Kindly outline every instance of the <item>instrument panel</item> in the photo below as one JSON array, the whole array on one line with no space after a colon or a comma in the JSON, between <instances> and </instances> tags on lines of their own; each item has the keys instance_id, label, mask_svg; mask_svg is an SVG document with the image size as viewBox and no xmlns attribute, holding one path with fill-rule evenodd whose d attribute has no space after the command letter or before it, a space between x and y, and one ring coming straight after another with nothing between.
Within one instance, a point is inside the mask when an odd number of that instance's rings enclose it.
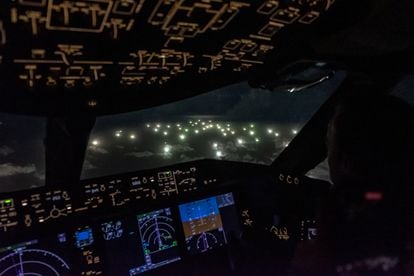
<instances>
[{"instance_id":1,"label":"instrument panel","mask_svg":"<svg viewBox=\"0 0 414 276\"><path fill-rule=\"evenodd\" d=\"M228 189L217 188L224 178L235 177L218 173L217 178L207 174L207 170L220 165L215 161L199 161L160 169L136 172L81 181L80 186L71 190L53 189L38 189L4 195L0 201L0 228L2 239L0 243L0 275L19 275L34 273L42 275L137 275L161 267L184 260L189 256L195 255L225 246L228 242L228 233L241 231L241 223L236 205L235 195Z\"/></svg>"},{"instance_id":2,"label":"instrument panel","mask_svg":"<svg viewBox=\"0 0 414 276\"><path fill-rule=\"evenodd\" d=\"M43 189L35 189L28 193L13 193L0 199L0 231L5 233L16 230L32 227L52 221L57 221L82 214L97 213L124 207L145 202L160 202L204 191L217 183L217 178L200 174L197 165L183 165L178 168L169 167L164 170L150 170L81 181L80 185L75 187L71 190L53 189L49 190Z\"/></svg>"},{"instance_id":3,"label":"instrument panel","mask_svg":"<svg viewBox=\"0 0 414 276\"><path fill-rule=\"evenodd\" d=\"M283 252L282 258L289 258L297 241L316 238L317 234L316 224L311 214L298 219L297 212L287 208L291 205L298 210L302 208L289 191L296 193L304 180L298 176L290 183L282 183L278 177L270 173L267 166L215 160L202 160L162 168L84 180L71 190L53 189L39 189L3 195L0 199L0 275L20 275L34 273L42 275L137 275L155 270L160 273L171 273L172 268L181 273L187 269L189 273L200 270L219 269L210 273L221 273L223 268L216 265L241 254L246 254L246 259L258 252L261 261L269 248L279 248L275 252ZM244 248L229 253L243 239ZM311 210L313 205L307 204L304 209ZM245 273L246 267L240 266L241 273ZM206 260L216 259L209 265ZM309 195L309 191L304 190L303 195ZM199 256L204 259L198 263ZM196 267L191 266L196 261Z\"/></svg>"},{"instance_id":4,"label":"instrument panel","mask_svg":"<svg viewBox=\"0 0 414 276\"><path fill-rule=\"evenodd\" d=\"M269 0L263 1L240 0L236 1L208 0L189 1L103 0L98 1L86 0L82 1L52 0L20 0L2 4L0 15L0 65L7 64L18 68L13 79L31 89L39 87L72 89L77 88L89 88L108 79L115 80L121 87L154 86L162 86L178 76L187 73L206 74L226 67L235 72L243 72L263 62L264 57L275 49L274 42L280 31L294 25L309 25L318 19L331 8L336 0L299 0L283 1ZM17 33L32 43L22 45L20 39L13 34ZM237 24L249 21L254 24L240 29ZM40 40L46 36L51 43L47 46ZM109 50L116 44L118 51L114 52ZM95 49L98 45L106 51Z\"/></svg>"},{"instance_id":5,"label":"instrument panel","mask_svg":"<svg viewBox=\"0 0 414 276\"><path fill-rule=\"evenodd\" d=\"M0 248L0 275L24 275L36 273L42 275L137 275L181 260L195 254L204 252L222 247L227 244L227 234L233 231L241 231L234 197L232 193L226 193L196 201L184 203L178 206L167 207L144 212L123 213L108 216L102 215L79 221L64 227L56 227L52 225L47 231L34 234L27 233L18 238L22 242L9 244ZM36 235L35 239L24 239Z\"/></svg>"}]
</instances>

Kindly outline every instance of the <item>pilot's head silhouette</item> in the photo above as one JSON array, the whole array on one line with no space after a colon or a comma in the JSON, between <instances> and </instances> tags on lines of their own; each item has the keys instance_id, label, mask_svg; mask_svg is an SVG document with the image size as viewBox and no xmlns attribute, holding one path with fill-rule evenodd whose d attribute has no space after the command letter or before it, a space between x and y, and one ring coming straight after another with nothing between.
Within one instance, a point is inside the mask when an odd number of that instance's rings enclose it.
<instances>
[{"instance_id":1,"label":"pilot's head silhouette","mask_svg":"<svg viewBox=\"0 0 414 276\"><path fill-rule=\"evenodd\" d=\"M362 97L352 100L352 104L346 103L339 107L329 126L328 135L328 157L332 181L337 185L349 185L362 183L366 185L376 183L380 185L392 183L406 184L412 179L414 166L414 120L413 109L403 101L393 96L383 96L375 97Z\"/></svg>"},{"instance_id":2,"label":"pilot's head silhouette","mask_svg":"<svg viewBox=\"0 0 414 276\"><path fill-rule=\"evenodd\" d=\"M352 98L352 103L345 103L339 107L329 126L328 133L328 158L331 176L334 186L328 203L325 207L321 216L321 237L331 245L331 252L335 252L335 263L340 264L358 262L380 256L403 256L409 235L408 224L409 213L412 205L414 172L414 111L410 106L401 100L392 96L367 97Z\"/></svg>"}]
</instances>

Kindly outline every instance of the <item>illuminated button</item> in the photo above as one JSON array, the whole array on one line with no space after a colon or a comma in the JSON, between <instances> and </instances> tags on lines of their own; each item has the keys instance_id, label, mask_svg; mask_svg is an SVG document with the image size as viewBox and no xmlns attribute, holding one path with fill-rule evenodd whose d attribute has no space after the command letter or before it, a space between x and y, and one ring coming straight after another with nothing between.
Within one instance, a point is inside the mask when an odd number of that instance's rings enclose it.
<instances>
[{"instance_id":1,"label":"illuminated button","mask_svg":"<svg viewBox=\"0 0 414 276\"><path fill-rule=\"evenodd\" d=\"M76 242L75 243L76 247L81 248L92 244L94 241L92 230L93 229L87 228L86 229L77 231L75 233Z\"/></svg>"}]
</instances>

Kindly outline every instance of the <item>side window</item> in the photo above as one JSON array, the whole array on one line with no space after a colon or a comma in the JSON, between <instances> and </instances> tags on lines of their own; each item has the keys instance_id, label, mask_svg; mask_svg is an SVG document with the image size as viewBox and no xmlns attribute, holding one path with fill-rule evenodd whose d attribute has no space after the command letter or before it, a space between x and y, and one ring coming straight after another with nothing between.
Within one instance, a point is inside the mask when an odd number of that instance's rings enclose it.
<instances>
[{"instance_id":1,"label":"side window","mask_svg":"<svg viewBox=\"0 0 414 276\"><path fill-rule=\"evenodd\" d=\"M392 95L393 95L402 99L408 103L414 108L414 92L413 94L414 86L414 75L407 75L398 83L394 89L393 88Z\"/></svg>"},{"instance_id":2,"label":"side window","mask_svg":"<svg viewBox=\"0 0 414 276\"><path fill-rule=\"evenodd\" d=\"M328 159L325 159L324 161L319 164L313 169L309 171L306 175L307 176L311 178L318 179L326 181L331 182L330 174L329 172L329 168Z\"/></svg>"},{"instance_id":3,"label":"side window","mask_svg":"<svg viewBox=\"0 0 414 276\"><path fill-rule=\"evenodd\" d=\"M45 159L44 136L46 132L46 119L41 118L15 115L0 113L0 193L28 189L43 186L45 182Z\"/></svg>"}]
</instances>

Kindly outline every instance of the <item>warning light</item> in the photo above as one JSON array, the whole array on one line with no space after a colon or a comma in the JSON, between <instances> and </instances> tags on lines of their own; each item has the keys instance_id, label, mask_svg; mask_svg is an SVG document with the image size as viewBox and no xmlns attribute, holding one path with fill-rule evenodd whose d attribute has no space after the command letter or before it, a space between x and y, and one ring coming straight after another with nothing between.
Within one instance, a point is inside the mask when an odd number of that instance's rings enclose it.
<instances>
[{"instance_id":1,"label":"warning light","mask_svg":"<svg viewBox=\"0 0 414 276\"><path fill-rule=\"evenodd\" d=\"M370 201L381 201L383 198L383 193L378 191L369 191L365 193L365 200Z\"/></svg>"}]
</instances>

